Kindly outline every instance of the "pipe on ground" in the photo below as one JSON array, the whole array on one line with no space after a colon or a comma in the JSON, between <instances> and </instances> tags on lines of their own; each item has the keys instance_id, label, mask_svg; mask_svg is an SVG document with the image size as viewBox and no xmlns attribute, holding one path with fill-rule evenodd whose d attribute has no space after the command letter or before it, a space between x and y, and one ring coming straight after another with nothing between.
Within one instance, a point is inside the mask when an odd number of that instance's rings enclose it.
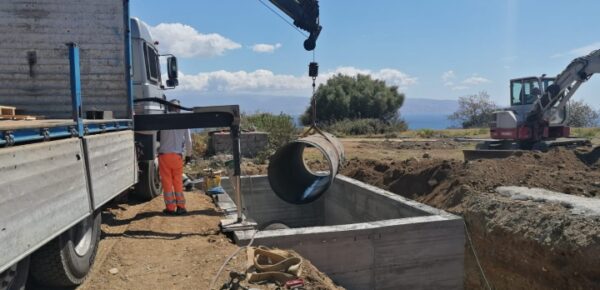
<instances>
[{"instance_id":1,"label":"pipe on ground","mask_svg":"<svg viewBox=\"0 0 600 290\"><path fill-rule=\"evenodd\" d=\"M278 197L289 203L296 204L304 204L312 202L319 198L331 185L344 159L344 152L343 147L339 141L333 135L326 133L321 134L316 134L301 138L289 143L282 147L271 157L268 169L268 178L272 189ZM305 163L303 157L304 149L308 147L313 147L319 150L327 160L330 170L327 172L312 172Z\"/></svg>"}]
</instances>

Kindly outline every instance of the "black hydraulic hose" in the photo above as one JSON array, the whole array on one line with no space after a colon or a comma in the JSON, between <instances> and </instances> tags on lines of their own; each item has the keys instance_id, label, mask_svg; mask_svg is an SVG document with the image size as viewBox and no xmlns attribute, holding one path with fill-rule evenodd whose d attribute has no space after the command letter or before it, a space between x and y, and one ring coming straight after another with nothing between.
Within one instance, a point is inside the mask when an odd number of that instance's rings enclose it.
<instances>
[{"instance_id":1,"label":"black hydraulic hose","mask_svg":"<svg viewBox=\"0 0 600 290\"><path fill-rule=\"evenodd\" d=\"M174 108L186 111L193 111L193 108L184 107L179 105L174 104L166 100L160 98L154 97L150 98L144 98L136 99L135 98L134 103L145 102L154 102L159 103L171 108Z\"/></svg>"}]
</instances>

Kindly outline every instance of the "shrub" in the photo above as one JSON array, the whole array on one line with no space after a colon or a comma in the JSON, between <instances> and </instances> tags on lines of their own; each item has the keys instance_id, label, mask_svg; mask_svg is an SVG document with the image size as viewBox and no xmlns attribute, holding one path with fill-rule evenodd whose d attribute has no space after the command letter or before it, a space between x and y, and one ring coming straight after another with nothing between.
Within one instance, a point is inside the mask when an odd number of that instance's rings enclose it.
<instances>
[{"instance_id":1,"label":"shrub","mask_svg":"<svg viewBox=\"0 0 600 290\"><path fill-rule=\"evenodd\" d=\"M242 129L263 131L269 134L267 148L263 151L258 153L255 159L256 164L264 164L275 151L282 146L297 138L299 130L295 125L293 118L289 115L281 113L277 115L269 113L257 113L250 115L242 115L241 123Z\"/></svg>"},{"instance_id":2,"label":"shrub","mask_svg":"<svg viewBox=\"0 0 600 290\"><path fill-rule=\"evenodd\" d=\"M407 129L405 122L400 120L394 123L387 122L377 119L361 119L351 120L348 119L336 122L324 127L324 130L334 134L343 136L356 135L365 135L388 134L396 132L403 131Z\"/></svg>"},{"instance_id":3,"label":"shrub","mask_svg":"<svg viewBox=\"0 0 600 290\"><path fill-rule=\"evenodd\" d=\"M431 129L421 129L417 131L417 136L418 136L422 138L432 138L436 133L437 132Z\"/></svg>"},{"instance_id":4,"label":"shrub","mask_svg":"<svg viewBox=\"0 0 600 290\"><path fill-rule=\"evenodd\" d=\"M242 129L263 131L269 133L269 145L273 147L277 148L297 138L299 132L294 123L293 118L289 115L281 113L277 115L266 113L257 113L250 115L242 115Z\"/></svg>"}]
</instances>

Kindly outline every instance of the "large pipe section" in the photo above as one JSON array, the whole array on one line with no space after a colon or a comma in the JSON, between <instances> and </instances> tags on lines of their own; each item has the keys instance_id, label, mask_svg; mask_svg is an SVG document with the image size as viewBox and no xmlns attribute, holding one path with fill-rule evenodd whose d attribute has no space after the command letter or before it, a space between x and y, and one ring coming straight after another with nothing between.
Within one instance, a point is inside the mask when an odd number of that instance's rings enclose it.
<instances>
[{"instance_id":1,"label":"large pipe section","mask_svg":"<svg viewBox=\"0 0 600 290\"><path fill-rule=\"evenodd\" d=\"M304 204L309 203L319 198L331 185L344 159L344 153L343 146L333 135L323 132L298 139L283 146L271 157L268 169L268 177L272 190L283 200L289 203L296 204ZM303 154L306 147L313 147L319 150L327 160L330 169L329 172L312 172L307 166L304 161Z\"/></svg>"}]
</instances>

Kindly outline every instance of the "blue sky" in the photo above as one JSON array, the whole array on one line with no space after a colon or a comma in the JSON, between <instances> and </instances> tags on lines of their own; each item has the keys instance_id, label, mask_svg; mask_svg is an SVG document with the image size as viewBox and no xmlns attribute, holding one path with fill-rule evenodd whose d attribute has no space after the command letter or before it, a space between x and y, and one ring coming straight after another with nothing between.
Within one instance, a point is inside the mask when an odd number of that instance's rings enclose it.
<instances>
[{"instance_id":1,"label":"blue sky","mask_svg":"<svg viewBox=\"0 0 600 290\"><path fill-rule=\"evenodd\" d=\"M543 74L556 75L575 57L600 47L600 18L597 14L600 9L600 1L515 1L455 0L451 1L343 0L321 0L321 22L324 28L317 44L316 59L320 63L321 83L334 73L370 73L400 87L411 98L455 99L485 89L499 105L508 104L508 82L510 78ZM162 52L173 52L180 57L180 67L182 74L180 92L193 96L188 99L222 95L243 97L248 95L291 96L310 96L310 79L305 77L312 54L302 49L303 36L268 10L257 0L187 1L132 0L131 4L132 14L141 18L152 27L153 34L161 43ZM579 90L576 96L600 109L600 76L595 76Z\"/></svg>"}]
</instances>

